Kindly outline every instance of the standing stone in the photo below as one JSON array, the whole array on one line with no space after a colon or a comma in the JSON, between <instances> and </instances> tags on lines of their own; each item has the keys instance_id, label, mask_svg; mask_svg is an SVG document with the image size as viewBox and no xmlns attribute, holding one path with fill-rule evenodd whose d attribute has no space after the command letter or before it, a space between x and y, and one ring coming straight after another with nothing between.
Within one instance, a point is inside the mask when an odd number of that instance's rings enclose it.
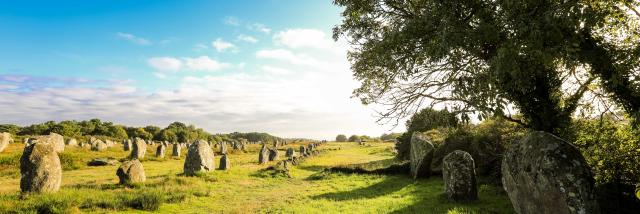
<instances>
[{"instance_id":1,"label":"standing stone","mask_svg":"<svg viewBox=\"0 0 640 214\"><path fill-rule=\"evenodd\" d=\"M76 147L79 146L79 145L76 139L74 138L70 138L66 140L65 145L68 146Z\"/></svg>"},{"instance_id":2,"label":"standing stone","mask_svg":"<svg viewBox=\"0 0 640 214\"><path fill-rule=\"evenodd\" d=\"M109 148L114 146L115 144L116 143L108 139L107 139L104 141L107 146L108 148L109 146Z\"/></svg>"},{"instance_id":3,"label":"standing stone","mask_svg":"<svg viewBox=\"0 0 640 214\"><path fill-rule=\"evenodd\" d=\"M302 145L301 144L299 151L300 149L300 156L306 156L307 154L306 148Z\"/></svg>"},{"instance_id":4,"label":"standing stone","mask_svg":"<svg viewBox=\"0 0 640 214\"><path fill-rule=\"evenodd\" d=\"M518 143L512 145L504 155L502 166L502 180L503 186L509 197L516 212L522 214L529 214L538 213L545 214L549 213L576 214L595 214L600 213L596 199L596 195L593 177L590 170L584 158L576 147L549 133L537 131L529 133Z\"/></svg>"},{"instance_id":5,"label":"standing stone","mask_svg":"<svg viewBox=\"0 0 640 214\"><path fill-rule=\"evenodd\" d=\"M279 158L279 150L278 152L277 148L272 148L274 149L269 149L269 161L277 161Z\"/></svg>"},{"instance_id":6,"label":"standing stone","mask_svg":"<svg viewBox=\"0 0 640 214\"><path fill-rule=\"evenodd\" d=\"M144 140L139 138L136 138L133 143L132 146L132 150L130 154L130 158L133 159L144 159L145 154L146 152L146 148L147 146Z\"/></svg>"},{"instance_id":7,"label":"standing stone","mask_svg":"<svg viewBox=\"0 0 640 214\"><path fill-rule=\"evenodd\" d=\"M63 136L60 135L56 133L51 132L49 135L43 135L34 137L29 139L29 143L38 142L45 142L51 144L51 145L54 149L54 151L59 153L64 151L64 149L65 145Z\"/></svg>"},{"instance_id":8,"label":"standing stone","mask_svg":"<svg viewBox=\"0 0 640 214\"><path fill-rule=\"evenodd\" d=\"M46 141L35 141L25 146L20 162L20 168L21 174L20 187L22 192L34 192L38 193L45 192L55 192L59 190L61 182L62 170L60 160L53 144Z\"/></svg>"},{"instance_id":9,"label":"standing stone","mask_svg":"<svg viewBox=\"0 0 640 214\"><path fill-rule=\"evenodd\" d=\"M220 149L220 153L223 154L227 154L227 143L225 142L221 142Z\"/></svg>"},{"instance_id":10,"label":"standing stone","mask_svg":"<svg viewBox=\"0 0 640 214\"><path fill-rule=\"evenodd\" d=\"M0 133L0 152L2 152L13 140L10 133L4 132L2 133Z\"/></svg>"},{"instance_id":11,"label":"standing stone","mask_svg":"<svg viewBox=\"0 0 640 214\"><path fill-rule=\"evenodd\" d=\"M178 143L174 143L172 146L172 157L180 157L181 153L181 145Z\"/></svg>"},{"instance_id":12,"label":"standing stone","mask_svg":"<svg viewBox=\"0 0 640 214\"><path fill-rule=\"evenodd\" d=\"M210 171L215 169L214 154L211 148L207 142L203 140L199 140L189 146L184 165L184 172L186 176L194 176L198 172L205 171Z\"/></svg>"},{"instance_id":13,"label":"standing stone","mask_svg":"<svg viewBox=\"0 0 640 214\"><path fill-rule=\"evenodd\" d=\"M465 151L457 150L448 154L443 160L443 170L444 190L445 194L450 200L459 201L471 201L477 199L477 187L474 161L471 155Z\"/></svg>"},{"instance_id":14,"label":"standing stone","mask_svg":"<svg viewBox=\"0 0 640 214\"><path fill-rule=\"evenodd\" d=\"M127 161L123 162L121 166L117 169L116 175L118 176L120 185L121 184L127 184L140 183L145 182L146 178L143 166L139 160L137 159Z\"/></svg>"},{"instance_id":15,"label":"standing stone","mask_svg":"<svg viewBox=\"0 0 640 214\"><path fill-rule=\"evenodd\" d=\"M263 144L261 150L259 152L259 163L262 164L267 163L268 161L269 152L265 144Z\"/></svg>"},{"instance_id":16,"label":"standing stone","mask_svg":"<svg viewBox=\"0 0 640 214\"><path fill-rule=\"evenodd\" d=\"M285 154L287 158L293 158L291 157L295 156L295 151L294 149L290 147L290 148L287 149Z\"/></svg>"},{"instance_id":17,"label":"standing stone","mask_svg":"<svg viewBox=\"0 0 640 214\"><path fill-rule=\"evenodd\" d=\"M410 142L411 146L410 151L410 171L411 175L414 179L423 177L427 177L431 175L431 169L430 171L431 162L433 155L434 148L433 144L428 141L425 136L418 132L414 132Z\"/></svg>"},{"instance_id":18,"label":"standing stone","mask_svg":"<svg viewBox=\"0 0 640 214\"><path fill-rule=\"evenodd\" d=\"M164 144L158 144L156 151L155 157L156 156L158 158L164 158L165 154L165 152L166 148Z\"/></svg>"},{"instance_id":19,"label":"standing stone","mask_svg":"<svg viewBox=\"0 0 640 214\"><path fill-rule=\"evenodd\" d=\"M227 154L223 154L220 160L219 169L222 170L228 170L230 167L230 162Z\"/></svg>"},{"instance_id":20,"label":"standing stone","mask_svg":"<svg viewBox=\"0 0 640 214\"><path fill-rule=\"evenodd\" d=\"M106 143L101 140L97 139L94 139L93 143L91 145L91 150L94 151L103 151L107 149L108 147Z\"/></svg>"},{"instance_id":21,"label":"standing stone","mask_svg":"<svg viewBox=\"0 0 640 214\"><path fill-rule=\"evenodd\" d=\"M132 141L130 139L127 139L123 140L123 147L124 151L130 151L132 146Z\"/></svg>"}]
</instances>

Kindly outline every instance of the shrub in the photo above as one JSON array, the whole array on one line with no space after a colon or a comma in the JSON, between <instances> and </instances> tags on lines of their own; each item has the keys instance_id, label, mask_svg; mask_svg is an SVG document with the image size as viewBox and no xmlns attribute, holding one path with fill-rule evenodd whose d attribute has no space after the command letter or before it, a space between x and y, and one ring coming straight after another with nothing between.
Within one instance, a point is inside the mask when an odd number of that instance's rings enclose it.
<instances>
[{"instance_id":1,"label":"shrub","mask_svg":"<svg viewBox=\"0 0 640 214\"><path fill-rule=\"evenodd\" d=\"M149 211L154 211L158 209L164 201L163 194L162 192L158 191L144 191L139 193L138 194L138 195L129 199L126 203L129 207L136 209L144 210Z\"/></svg>"}]
</instances>

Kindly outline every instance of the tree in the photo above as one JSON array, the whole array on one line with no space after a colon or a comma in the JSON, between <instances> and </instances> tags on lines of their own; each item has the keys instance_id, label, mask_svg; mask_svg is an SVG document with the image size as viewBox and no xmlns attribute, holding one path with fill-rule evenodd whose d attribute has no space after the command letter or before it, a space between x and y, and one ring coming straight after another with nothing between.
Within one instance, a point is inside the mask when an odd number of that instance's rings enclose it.
<instances>
[{"instance_id":1,"label":"tree","mask_svg":"<svg viewBox=\"0 0 640 214\"><path fill-rule=\"evenodd\" d=\"M336 142L347 142L347 138L346 135L342 134L340 134L336 136Z\"/></svg>"},{"instance_id":2,"label":"tree","mask_svg":"<svg viewBox=\"0 0 640 214\"><path fill-rule=\"evenodd\" d=\"M63 121L54 125L50 128L50 132L54 132L62 135L68 137L78 137L82 136L81 128L76 121Z\"/></svg>"},{"instance_id":3,"label":"tree","mask_svg":"<svg viewBox=\"0 0 640 214\"><path fill-rule=\"evenodd\" d=\"M360 136L356 135L353 135L349 137L348 140L350 142L357 142L361 140Z\"/></svg>"},{"instance_id":4,"label":"tree","mask_svg":"<svg viewBox=\"0 0 640 214\"><path fill-rule=\"evenodd\" d=\"M9 133L13 135L16 135L19 131L20 133L21 127L11 124L0 124L0 132L5 132Z\"/></svg>"},{"instance_id":5,"label":"tree","mask_svg":"<svg viewBox=\"0 0 640 214\"><path fill-rule=\"evenodd\" d=\"M334 0L334 4L344 7L342 23L334 28L334 40L345 36L354 47L348 54L354 77L363 84L353 92L364 104L375 103L390 106L389 110L381 113L381 120L404 118L424 106L449 105L453 112L468 116L476 113L480 119L497 115L530 128L560 134L569 126L572 113L582 104L590 104L584 100L585 92L594 97L593 88L603 89L605 97L610 97L630 113L636 120L640 122L640 78L636 78L640 73L640 29L638 13L627 13L640 5L638 1L615 0L607 1L540 1L534 0L478 1L455 0L441 1L432 0L410 1L400 0L378 1L352 0ZM514 108L518 110L523 119L513 118L508 111Z\"/></svg>"},{"instance_id":6,"label":"tree","mask_svg":"<svg viewBox=\"0 0 640 214\"><path fill-rule=\"evenodd\" d=\"M410 119L406 121L406 127L407 131L398 137L395 147L398 152L397 157L402 160L409 158L411 136L412 136L414 132L424 132L429 130L438 128L442 127L447 128L454 128L458 126L460 122L459 121L455 114L450 112L446 109L441 110L437 110L430 108L426 108L413 115Z\"/></svg>"}]
</instances>

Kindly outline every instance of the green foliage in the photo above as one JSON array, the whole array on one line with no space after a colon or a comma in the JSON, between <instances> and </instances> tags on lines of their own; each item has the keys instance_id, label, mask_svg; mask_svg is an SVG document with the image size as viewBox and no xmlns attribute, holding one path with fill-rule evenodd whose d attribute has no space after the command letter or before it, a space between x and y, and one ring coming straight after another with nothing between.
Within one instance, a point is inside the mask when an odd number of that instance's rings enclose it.
<instances>
[{"instance_id":1,"label":"green foliage","mask_svg":"<svg viewBox=\"0 0 640 214\"><path fill-rule=\"evenodd\" d=\"M410 140L413 133L416 132L423 132L434 129L439 128L453 128L457 127L460 123L455 113L451 113L446 109L441 110L437 110L430 108L425 108L413 115L406 123L407 131L401 135L397 138L396 149L398 153L397 157L402 160L407 160L409 157Z\"/></svg>"},{"instance_id":2,"label":"green foliage","mask_svg":"<svg viewBox=\"0 0 640 214\"><path fill-rule=\"evenodd\" d=\"M359 142L361 139L361 137L357 135L352 135L348 138L348 142Z\"/></svg>"},{"instance_id":3,"label":"green foliage","mask_svg":"<svg viewBox=\"0 0 640 214\"><path fill-rule=\"evenodd\" d=\"M342 134L338 134L340 135L337 135L335 140L337 141L335 142L347 142L348 139L347 139L346 135Z\"/></svg>"},{"instance_id":4,"label":"green foliage","mask_svg":"<svg viewBox=\"0 0 640 214\"><path fill-rule=\"evenodd\" d=\"M144 191L131 198L126 199L128 206L136 209L148 211L155 211L161 206L164 201L164 193L160 191Z\"/></svg>"},{"instance_id":5,"label":"green foliage","mask_svg":"<svg viewBox=\"0 0 640 214\"><path fill-rule=\"evenodd\" d=\"M468 1L464 0L384 1L334 0L334 4L343 8L342 23L334 28L334 40L343 37L356 46L348 54L354 77L362 84L353 93L366 104L373 103L384 104L390 107L387 112L383 112L382 118L402 118L408 116L419 106L448 105L453 111L470 115L478 115L481 120L493 116L507 116L508 110L515 106L522 115L522 120L516 121L530 128L558 134L570 125L571 116L578 107L585 92L593 88L601 89L611 94L613 99L636 119L640 119L640 80L637 76L637 69L640 65L640 27L637 14L629 13L629 7L639 7L639 1L614 0L610 1ZM575 86L575 90L566 90L565 85Z\"/></svg>"},{"instance_id":6,"label":"green foliage","mask_svg":"<svg viewBox=\"0 0 640 214\"><path fill-rule=\"evenodd\" d=\"M16 135L21 129L21 127L16 125L10 124L0 124L0 132L7 132L13 134L11 135Z\"/></svg>"},{"instance_id":7,"label":"green foliage","mask_svg":"<svg viewBox=\"0 0 640 214\"><path fill-rule=\"evenodd\" d=\"M379 137L381 139L379 140L386 141L394 141L403 134L401 133L392 133L386 134L387 133L383 134Z\"/></svg>"},{"instance_id":8,"label":"green foliage","mask_svg":"<svg viewBox=\"0 0 640 214\"><path fill-rule=\"evenodd\" d=\"M575 121L573 127L576 133L575 145L580 149L587 162L594 172L597 184L612 183L622 183L632 185L640 184L640 142L640 133L633 130L628 121L622 121L608 116L598 119L580 119Z\"/></svg>"}]
</instances>

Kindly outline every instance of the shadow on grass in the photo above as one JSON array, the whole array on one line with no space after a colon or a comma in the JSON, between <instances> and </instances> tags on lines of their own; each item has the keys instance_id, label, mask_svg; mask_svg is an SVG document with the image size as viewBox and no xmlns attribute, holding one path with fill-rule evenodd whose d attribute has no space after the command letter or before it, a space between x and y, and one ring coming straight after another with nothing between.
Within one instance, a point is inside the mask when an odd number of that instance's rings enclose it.
<instances>
[{"instance_id":1,"label":"shadow on grass","mask_svg":"<svg viewBox=\"0 0 640 214\"><path fill-rule=\"evenodd\" d=\"M389 176L381 182L365 187L360 188L352 190L331 193L327 193L311 197L314 199L327 199L335 201L340 201L376 198L385 195L390 194L399 190L412 183L411 180L404 177L394 176Z\"/></svg>"},{"instance_id":2,"label":"shadow on grass","mask_svg":"<svg viewBox=\"0 0 640 214\"><path fill-rule=\"evenodd\" d=\"M508 198L501 189L501 187L488 185L480 185L478 192L479 199L475 201L453 201L446 198L443 192L443 181L437 177L430 177L432 178L417 181L415 190L410 193L413 199L411 205L405 207L391 212L396 214L407 213L436 213L459 214L467 213L488 214L506 214L515 213L511 204Z\"/></svg>"}]
</instances>

